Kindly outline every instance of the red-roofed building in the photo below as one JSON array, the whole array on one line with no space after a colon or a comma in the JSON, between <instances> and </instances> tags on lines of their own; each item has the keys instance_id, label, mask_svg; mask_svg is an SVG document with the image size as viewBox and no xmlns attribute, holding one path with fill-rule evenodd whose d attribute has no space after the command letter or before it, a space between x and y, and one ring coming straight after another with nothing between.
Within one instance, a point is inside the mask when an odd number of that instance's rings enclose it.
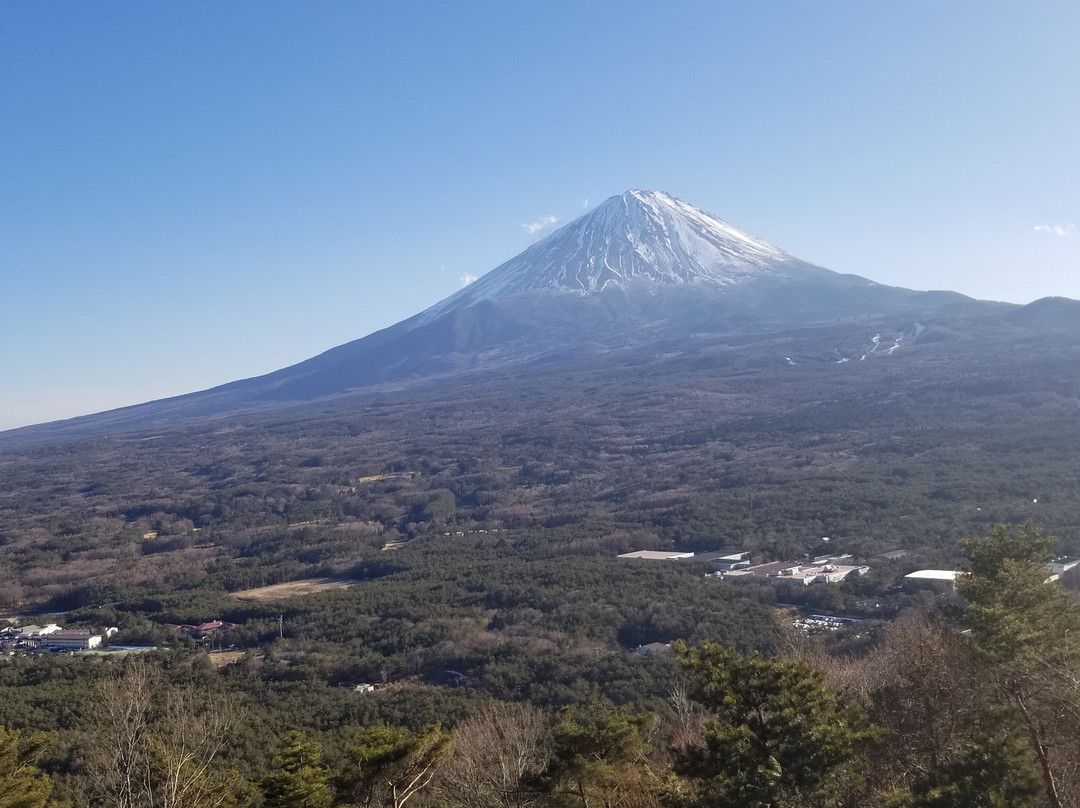
<instances>
[{"instance_id":1,"label":"red-roofed building","mask_svg":"<svg viewBox=\"0 0 1080 808\"><path fill-rule=\"evenodd\" d=\"M173 626L180 633L198 639L202 639L211 636L216 633L233 627L237 624L216 620L194 625L182 624Z\"/></svg>"}]
</instances>

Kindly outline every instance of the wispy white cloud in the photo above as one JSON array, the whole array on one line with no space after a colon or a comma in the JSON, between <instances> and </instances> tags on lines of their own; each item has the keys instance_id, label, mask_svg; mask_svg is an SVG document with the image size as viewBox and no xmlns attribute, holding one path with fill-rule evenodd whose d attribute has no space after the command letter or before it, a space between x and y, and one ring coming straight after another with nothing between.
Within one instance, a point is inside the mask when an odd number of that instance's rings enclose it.
<instances>
[{"instance_id":1,"label":"wispy white cloud","mask_svg":"<svg viewBox=\"0 0 1080 808\"><path fill-rule=\"evenodd\" d=\"M1064 223L1066 224L1043 225L1038 225L1034 227L1034 231L1045 233L1059 237L1069 239L1074 238L1077 234L1077 225L1073 223Z\"/></svg>"},{"instance_id":2,"label":"wispy white cloud","mask_svg":"<svg viewBox=\"0 0 1080 808\"><path fill-rule=\"evenodd\" d=\"M522 225L527 233L531 235L535 234L556 224L560 221L559 217L551 214L547 214L539 217L536 221Z\"/></svg>"},{"instance_id":3,"label":"wispy white cloud","mask_svg":"<svg viewBox=\"0 0 1080 808\"><path fill-rule=\"evenodd\" d=\"M478 276L466 273L459 278L462 288L476 281Z\"/></svg>"}]
</instances>

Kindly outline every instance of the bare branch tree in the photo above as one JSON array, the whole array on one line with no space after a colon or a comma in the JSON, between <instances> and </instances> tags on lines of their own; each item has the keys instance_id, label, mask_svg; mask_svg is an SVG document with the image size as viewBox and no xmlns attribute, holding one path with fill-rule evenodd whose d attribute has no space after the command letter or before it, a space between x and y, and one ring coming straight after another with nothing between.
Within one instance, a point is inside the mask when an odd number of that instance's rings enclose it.
<instances>
[{"instance_id":1,"label":"bare branch tree","mask_svg":"<svg viewBox=\"0 0 1080 808\"><path fill-rule=\"evenodd\" d=\"M141 658L134 658L127 662L124 673L116 679L104 680L95 688L94 730L87 748L89 767L89 792L93 804L118 808L142 808L149 805L147 753L152 696L161 687L161 676L158 670Z\"/></svg>"},{"instance_id":2,"label":"bare branch tree","mask_svg":"<svg viewBox=\"0 0 1080 808\"><path fill-rule=\"evenodd\" d=\"M102 682L97 686L94 721L87 747L90 804L107 808L218 808L236 794L240 778L218 771L216 763L239 716L238 706L231 699L198 691L192 686L171 686L152 661L139 657L127 660L120 677Z\"/></svg>"},{"instance_id":3,"label":"bare branch tree","mask_svg":"<svg viewBox=\"0 0 1080 808\"><path fill-rule=\"evenodd\" d=\"M467 808L528 808L538 802L541 794L529 784L544 769L547 760L546 747L549 729L545 716L532 706L519 704L492 704L464 722L456 729L454 753L439 777L438 792L445 802Z\"/></svg>"},{"instance_id":4,"label":"bare branch tree","mask_svg":"<svg viewBox=\"0 0 1080 808\"><path fill-rule=\"evenodd\" d=\"M238 707L234 700L222 697L208 700L205 695L187 687L170 689L167 693L161 719L155 733L153 749L155 753L154 768L156 772L153 805L157 808L188 808L194 806L217 808L229 799L234 791L228 777L216 771L217 760L234 728Z\"/></svg>"}]
</instances>

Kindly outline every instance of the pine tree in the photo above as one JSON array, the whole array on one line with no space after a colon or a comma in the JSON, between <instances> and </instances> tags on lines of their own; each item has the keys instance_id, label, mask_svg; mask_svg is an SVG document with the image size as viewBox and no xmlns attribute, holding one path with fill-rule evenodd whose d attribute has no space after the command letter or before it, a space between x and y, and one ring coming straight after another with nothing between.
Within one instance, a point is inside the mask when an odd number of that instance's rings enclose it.
<instances>
[{"instance_id":1,"label":"pine tree","mask_svg":"<svg viewBox=\"0 0 1080 808\"><path fill-rule=\"evenodd\" d=\"M696 680L692 696L709 711L699 741L676 750L677 770L690 777L694 793L686 800L689 804L723 808L774 808L812 804L822 806L836 804L845 789L860 781L858 746L874 732L857 707L843 705L823 684L823 674L803 662L766 659L757 654L748 657L716 644L708 643L686 652L684 663Z\"/></svg>"},{"instance_id":2,"label":"pine tree","mask_svg":"<svg viewBox=\"0 0 1080 808\"><path fill-rule=\"evenodd\" d=\"M586 808L592 805L611 806L651 804L651 796L657 791L658 781L646 761L651 735L658 722L654 714L634 714L606 703L594 702L586 708L575 711L566 707L552 733L552 758L541 779L559 804L580 806Z\"/></svg>"},{"instance_id":3,"label":"pine tree","mask_svg":"<svg viewBox=\"0 0 1080 808\"><path fill-rule=\"evenodd\" d=\"M449 757L452 751L453 739L435 724L419 732L412 732L403 728L385 726L369 728L363 731L359 743L350 750L351 770L342 777L343 790L350 794L354 802L364 806L388 805L392 808L400 808L415 795L430 784L435 772Z\"/></svg>"},{"instance_id":4,"label":"pine tree","mask_svg":"<svg viewBox=\"0 0 1080 808\"><path fill-rule=\"evenodd\" d=\"M968 602L967 615L975 646L986 665L1001 700L1015 708L1037 762L1048 804L1054 808L1063 806L1062 769L1072 766L1080 757L1080 619L1080 603L1057 583L1050 582L1045 563L1051 559L1053 539L1029 523L1016 528L997 526L984 538L962 542L971 570L957 578L957 588Z\"/></svg>"},{"instance_id":5,"label":"pine tree","mask_svg":"<svg viewBox=\"0 0 1080 808\"><path fill-rule=\"evenodd\" d=\"M0 726L0 808L42 808L47 805L52 789L50 778L35 766L49 743L50 737L42 733L23 736L17 731L9 731Z\"/></svg>"},{"instance_id":6,"label":"pine tree","mask_svg":"<svg viewBox=\"0 0 1080 808\"><path fill-rule=\"evenodd\" d=\"M912 787L912 793L896 801L896 808L1032 808L1040 791L1040 782L1030 764L1030 752L1022 738L1013 733L1007 723L1003 723L992 732L987 732L949 758L918 777Z\"/></svg>"},{"instance_id":7,"label":"pine tree","mask_svg":"<svg viewBox=\"0 0 1080 808\"><path fill-rule=\"evenodd\" d=\"M262 783L266 808L329 808L333 802L332 794L328 785L328 773L322 762L321 748L318 744L307 740L303 732L294 731L287 736L281 751L274 761L277 771L265 778Z\"/></svg>"}]
</instances>

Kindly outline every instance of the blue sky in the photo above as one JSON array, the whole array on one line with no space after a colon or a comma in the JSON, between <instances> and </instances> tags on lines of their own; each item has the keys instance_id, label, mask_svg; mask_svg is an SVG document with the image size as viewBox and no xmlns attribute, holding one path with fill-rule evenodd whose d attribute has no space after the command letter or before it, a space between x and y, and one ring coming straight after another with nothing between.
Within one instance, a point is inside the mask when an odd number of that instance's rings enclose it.
<instances>
[{"instance_id":1,"label":"blue sky","mask_svg":"<svg viewBox=\"0 0 1080 808\"><path fill-rule=\"evenodd\" d=\"M607 197L632 188L666 190L803 259L886 283L1023 303L1048 295L1080 296L1080 5L1073 2L746 0L742 2L311 2L263 0L130 2L85 1L4 3L0 17L0 429L179 394L274 370L399 321L441 299Z\"/></svg>"}]
</instances>

